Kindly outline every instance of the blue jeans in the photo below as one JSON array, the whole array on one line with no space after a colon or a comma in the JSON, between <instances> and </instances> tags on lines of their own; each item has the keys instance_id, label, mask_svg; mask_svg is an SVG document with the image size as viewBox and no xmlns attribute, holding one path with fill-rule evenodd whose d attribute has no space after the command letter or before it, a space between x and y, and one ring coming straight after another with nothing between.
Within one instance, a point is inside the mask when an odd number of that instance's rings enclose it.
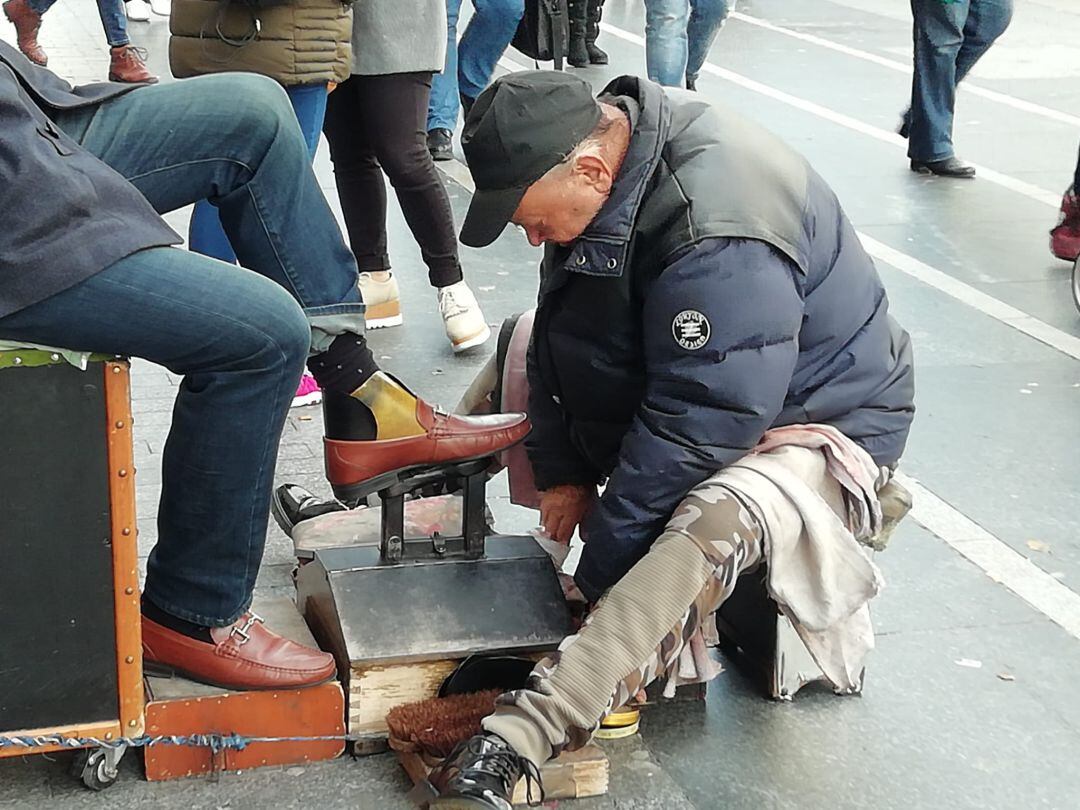
<instances>
[{"instance_id":1,"label":"blue jeans","mask_svg":"<svg viewBox=\"0 0 1080 810\"><path fill-rule=\"evenodd\" d=\"M683 87L685 81L696 81L710 49L729 12L729 0L645 0L646 14L646 61L648 78L664 86Z\"/></svg>"},{"instance_id":2,"label":"blue jeans","mask_svg":"<svg viewBox=\"0 0 1080 810\"><path fill-rule=\"evenodd\" d=\"M129 44L130 40L127 32L126 17L123 0L97 0L99 14L106 36L107 43L112 47L117 47ZM31 9L43 16L58 0L29 0L28 4Z\"/></svg>"},{"instance_id":3,"label":"blue jeans","mask_svg":"<svg viewBox=\"0 0 1080 810\"><path fill-rule=\"evenodd\" d=\"M1013 0L910 0L913 15L914 65L911 105L909 117L909 154L910 159L929 162L941 160L954 156L952 137L955 97L958 84L1009 25L1013 10Z\"/></svg>"},{"instance_id":4,"label":"blue jeans","mask_svg":"<svg viewBox=\"0 0 1080 810\"><path fill-rule=\"evenodd\" d=\"M237 262L236 256L222 228L217 208L205 199L196 204L189 225L188 243L190 250L232 264ZM314 160L325 115L328 94L326 83L292 86L285 88L306 143L310 157Z\"/></svg>"},{"instance_id":5,"label":"blue jeans","mask_svg":"<svg viewBox=\"0 0 1080 810\"><path fill-rule=\"evenodd\" d=\"M457 26L462 0L446 0L447 10L448 35L446 61L443 72L434 76L429 104L427 126L428 131L440 128L454 130L457 121L461 94L471 99L477 98L490 82L496 64L509 45L524 13L524 0L474 0L475 11L459 43L457 41Z\"/></svg>"},{"instance_id":6,"label":"blue jeans","mask_svg":"<svg viewBox=\"0 0 1080 810\"><path fill-rule=\"evenodd\" d=\"M145 358L183 376L162 458L162 488L158 519L158 541L149 558L145 595L169 614L207 625L227 626L248 608L262 555L279 437L313 340L313 325L332 317L356 326L343 331L362 333L363 308L356 287L357 268L311 169L308 152L285 92L271 79L247 74L224 74L138 89L97 106L55 114L56 124L132 182L160 213L210 197L218 204L224 229L247 271L175 247L140 250L70 289L0 320L1 338Z\"/></svg>"}]
</instances>

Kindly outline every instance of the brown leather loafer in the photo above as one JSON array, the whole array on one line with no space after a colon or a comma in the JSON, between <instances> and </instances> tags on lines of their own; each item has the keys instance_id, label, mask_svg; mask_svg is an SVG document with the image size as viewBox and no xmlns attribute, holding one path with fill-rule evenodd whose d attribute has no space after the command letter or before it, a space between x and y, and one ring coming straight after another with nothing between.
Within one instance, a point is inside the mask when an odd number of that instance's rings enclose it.
<instances>
[{"instance_id":1,"label":"brown leather loafer","mask_svg":"<svg viewBox=\"0 0 1080 810\"><path fill-rule=\"evenodd\" d=\"M146 618L142 617L142 642L145 667L148 673L178 675L212 685L230 689L257 690L297 688L327 682L336 674L335 662L330 654L306 647L277 635L265 627L262 619L249 611L229 627L211 629L212 643L197 640L162 626Z\"/></svg>"},{"instance_id":2,"label":"brown leather loafer","mask_svg":"<svg viewBox=\"0 0 1080 810\"><path fill-rule=\"evenodd\" d=\"M468 416L451 415L437 410L421 399L416 399L415 420L424 431L418 435L385 440L359 441L324 439L326 474L336 496L347 504L388 486L409 473L426 467L485 458L524 440L531 428L527 416L521 413Z\"/></svg>"},{"instance_id":3,"label":"brown leather loafer","mask_svg":"<svg viewBox=\"0 0 1080 810\"><path fill-rule=\"evenodd\" d=\"M38 42L37 36L42 20L42 16L29 7L27 0L7 0L2 7L5 15L15 28L18 48L29 60L41 66L46 66L48 60L45 52Z\"/></svg>"}]
</instances>

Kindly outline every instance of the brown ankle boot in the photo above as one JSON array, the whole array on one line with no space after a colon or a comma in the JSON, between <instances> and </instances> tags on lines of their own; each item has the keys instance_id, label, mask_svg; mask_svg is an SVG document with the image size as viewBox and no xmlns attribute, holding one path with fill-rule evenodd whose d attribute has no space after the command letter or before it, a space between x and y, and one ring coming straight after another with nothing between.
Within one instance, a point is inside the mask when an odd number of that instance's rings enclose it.
<instances>
[{"instance_id":1,"label":"brown ankle boot","mask_svg":"<svg viewBox=\"0 0 1080 810\"><path fill-rule=\"evenodd\" d=\"M114 82L154 84L158 82L158 78L149 72L145 63L145 51L129 44L110 48L111 61L109 75L109 80Z\"/></svg>"},{"instance_id":2,"label":"brown ankle boot","mask_svg":"<svg viewBox=\"0 0 1080 810\"><path fill-rule=\"evenodd\" d=\"M42 20L42 16L29 7L27 0L9 0L2 5L4 14L16 29L18 49L31 61L41 66L47 66L48 57L36 39Z\"/></svg>"}]
</instances>

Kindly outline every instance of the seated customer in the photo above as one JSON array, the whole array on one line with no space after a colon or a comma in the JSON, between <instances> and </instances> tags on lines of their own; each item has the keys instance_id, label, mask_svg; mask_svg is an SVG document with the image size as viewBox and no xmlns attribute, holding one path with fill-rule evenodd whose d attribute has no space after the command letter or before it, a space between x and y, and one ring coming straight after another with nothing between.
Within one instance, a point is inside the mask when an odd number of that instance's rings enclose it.
<instances>
[{"instance_id":1,"label":"seated customer","mask_svg":"<svg viewBox=\"0 0 1080 810\"><path fill-rule=\"evenodd\" d=\"M487 455L522 438L529 428L523 414L474 419L448 416L425 403L378 369L364 338L364 307L356 287L357 268L310 168L306 145L284 90L270 78L241 74L213 76L162 86L97 85L74 88L0 42L0 264L0 338L145 358L183 376L163 457L158 542L150 554L144 592L143 648L145 660L225 687L286 688L324 681L335 673L332 657L279 638L249 610L263 549L277 448L288 408L306 363L327 394L327 465L338 490L359 490L373 479L388 480L407 468ZM222 225L245 270L171 246L182 241L158 215L207 198L219 208Z\"/></svg>"}]
</instances>

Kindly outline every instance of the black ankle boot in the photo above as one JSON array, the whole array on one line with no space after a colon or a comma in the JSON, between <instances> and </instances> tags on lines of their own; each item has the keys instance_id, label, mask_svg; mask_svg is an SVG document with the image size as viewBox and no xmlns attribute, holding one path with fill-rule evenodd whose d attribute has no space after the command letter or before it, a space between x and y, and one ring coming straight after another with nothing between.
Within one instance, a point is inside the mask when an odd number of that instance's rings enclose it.
<instances>
[{"instance_id":1,"label":"black ankle boot","mask_svg":"<svg viewBox=\"0 0 1080 810\"><path fill-rule=\"evenodd\" d=\"M544 800L543 786L536 765L518 755L510 745L499 736L484 732L461 744L430 774L429 781L439 795L430 804L431 810L469 808L488 810L512 810L512 796L519 778L524 775L528 781L527 801L532 805L534 784L538 789L540 802Z\"/></svg>"},{"instance_id":2,"label":"black ankle boot","mask_svg":"<svg viewBox=\"0 0 1080 810\"><path fill-rule=\"evenodd\" d=\"M589 62L594 65L606 65L609 61L608 54L596 45L600 30L599 25L601 19L603 0L588 0L587 8L585 40Z\"/></svg>"},{"instance_id":3,"label":"black ankle boot","mask_svg":"<svg viewBox=\"0 0 1080 810\"><path fill-rule=\"evenodd\" d=\"M569 14L569 41L567 61L571 66L579 68L586 67L590 64L589 55L586 45L587 0L569 0L568 6Z\"/></svg>"}]
</instances>

